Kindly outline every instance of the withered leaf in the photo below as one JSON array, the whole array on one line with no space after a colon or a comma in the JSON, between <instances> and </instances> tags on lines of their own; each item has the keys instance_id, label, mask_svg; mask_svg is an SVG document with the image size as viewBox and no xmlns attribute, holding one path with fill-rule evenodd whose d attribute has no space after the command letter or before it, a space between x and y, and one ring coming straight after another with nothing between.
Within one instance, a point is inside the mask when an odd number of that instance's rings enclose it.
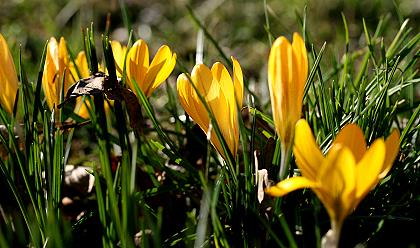
<instances>
[{"instance_id":1,"label":"withered leaf","mask_svg":"<svg viewBox=\"0 0 420 248\"><path fill-rule=\"evenodd\" d=\"M130 90L125 88L121 88L121 93L126 104L127 109L129 113L130 122L130 126L135 129L138 133L141 133L143 124L143 118L141 112L141 107L137 99L137 96Z\"/></svg>"},{"instance_id":2,"label":"withered leaf","mask_svg":"<svg viewBox=\"0 0 420 248\"><path fill-rule=\"evenodd\" d=\"M125 101L130 120L130 126L140 133L142 129L142 122L141 107L135 94L129 89L120 86L120 83L113 84L109 82L109 78L104 72L99 72L87 78L82 79L77 82L69 88L66 94L66 99L57 106L60 108L71 99L76 98L83 95L92 95L105 94L108 99L116 101Z\"/></svg>"},{"instance_id":3,"label":"withered leaf","mask_svg":"<svg viewBox=\"0 0 420 248\"><path fill-rule=\"evenodd\" d=\"M61 130L65 130L74 128L79 127L81 127L90 124L91 122L92 121L89 120L79 123L68 122L56 123L56 127Z\"/></svg>"},{"instance_id":4,"label":"withered leaf","mask_svg":"<svg viewBox=\"0 0 420 248\"><path fill-rule=\"evenodd\" d=\"M56 107L60 108L66 103L70 100L79 96L86 95L95 95L103 93L104 89L104 83L108 78L109 77L102 72L99 72L87 78L81 79L69 88L66 94L65 100Z\"/></svg>"}]
</instances>

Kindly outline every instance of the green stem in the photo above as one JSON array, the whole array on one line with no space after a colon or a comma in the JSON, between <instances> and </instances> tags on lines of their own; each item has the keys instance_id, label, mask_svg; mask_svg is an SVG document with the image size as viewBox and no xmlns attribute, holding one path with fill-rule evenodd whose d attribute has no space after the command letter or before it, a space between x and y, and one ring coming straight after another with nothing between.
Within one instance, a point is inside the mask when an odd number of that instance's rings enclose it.
<instances>
[{"instance_id":1,"label":"green stem","mask_svg":"<svg viewBox=\"0 0 420 248\"><path fill-rule=\"evenodd\" d=\"M286 179L287 176L289 171L289 163L291 152L292 145L290 145L294 143L285 144L284 145L282 141L281 148L281 157L280 162L279 179L280 181Z\"/></svg>"}]
</instances>

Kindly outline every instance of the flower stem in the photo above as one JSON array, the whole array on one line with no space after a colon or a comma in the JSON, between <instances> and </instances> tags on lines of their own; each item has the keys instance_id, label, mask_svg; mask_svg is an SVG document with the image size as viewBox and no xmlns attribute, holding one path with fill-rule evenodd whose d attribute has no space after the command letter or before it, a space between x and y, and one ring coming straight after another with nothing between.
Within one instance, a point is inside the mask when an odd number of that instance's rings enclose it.
<instances>
[{"instance_id":1,"label":"flower stem","mask_svg":"<svg viewBox=\"0 0 420 248\"><path fill-rule=\"evenodd\" d=\"M291 143L287 144L283 144L282 142L281 147L281 157L280 164L279 177L280 181L286 179L289 169L289 163L291 152Z\"/></svg>"},{"instance_id":2,"label":"flower stem","mask_svg":"<svg viewBox=\"0 0 420 248\"><path fill-rule=\"evenodd\" d=\"M338 221L332 221L331 225L331 229L326 233L322 239L321 243L321 247L324 248L336 248L338 247L341 230L342 224L337 222Z\"/></svg>"}]
</instances>

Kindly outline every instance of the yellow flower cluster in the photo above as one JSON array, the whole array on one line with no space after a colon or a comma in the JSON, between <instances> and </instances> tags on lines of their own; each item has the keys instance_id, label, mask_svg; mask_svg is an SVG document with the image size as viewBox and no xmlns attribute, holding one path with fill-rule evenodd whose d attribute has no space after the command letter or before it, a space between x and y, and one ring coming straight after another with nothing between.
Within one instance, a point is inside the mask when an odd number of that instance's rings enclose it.
<instances>
[{"instance_id":1,"label":"yellow flower cluster","mask_svg":"<svg viewBox=\"0 0 420 248\"><path fill-rule=\"evenodd\" d=\"M158 51L151 63L149 65L149 54L147 44L142 40L137 40L127 53L127 48L116 41L111 42L113 52L117 71L117 75L121 77L123 74L124 65L126 63L128 84L135 93L134 83L136 83L144 92L148 97L168 77L174 68L176 61L176 54L172 52L168 46L162 46ZM59 104L59 98L62 91L66 92L71 84L82 78L89 77L90 73L85 54L83 51L79 53L74 63L70 61L65 39L61 38L59 44L53 36L48 43L42 83L45 96L50 109ZM86 108L83 104L78 113L81 117L88 118L88 113Z\"/></svg>"}]
</instances>

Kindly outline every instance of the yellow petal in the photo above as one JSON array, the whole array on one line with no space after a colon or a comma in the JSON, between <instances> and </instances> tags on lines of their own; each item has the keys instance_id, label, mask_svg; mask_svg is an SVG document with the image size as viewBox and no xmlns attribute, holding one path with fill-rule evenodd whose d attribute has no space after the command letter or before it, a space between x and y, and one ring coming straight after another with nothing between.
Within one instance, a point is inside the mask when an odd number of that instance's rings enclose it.
<instances>
[{"instance_id":1,"label":"yellow petal","mask_svg":"<svg viewBox=\"0 0 420 248\"><path fill-rule=\"evenodd\" d=\"M298 176L299 177L292 177L282 181L278 183L274 186L270 187L265 190L266 193L272 196L280 197L285 195L293 191L305 188L313 188L318 186L315 182L308 179L307 178Z\"/></svg>"},{"instance_id":2,"label":"yellow petal","mask_svg":"<svg viewBox=\"0 0 420 248\"><path fill-rule=\"evenodd\" d=\"M190 104L191 106L190 100L191 102L192 98L190 95L188 77L183 73L179 75L177 79L177 90L180 102L184 109L190 109Z\"/></svg>"},{"instance_id":3,"label":"yellow petal","mask_svg":"<svg viewBox=\"0 0 420 248\"><path fill-rule=\"evenodd\" d=\"M294 149L293 149L297 164L303 176L311 180L315 180L317 174L319 170L324 158L317 144L310 128L306 120L302 119L296 123L295 134Z\"/></svg>"},{"instance_id":4,"label":"yellow petal","mask_svg":"<svg viewBox=\"0 0 420 248\"><path fill-rule=\"evenodd\" d=\"M242 107L244 91L243 82L243 76L241 67L238 61L232 56L231 59L233 63L233 77L235 96L235 100L236 100L233 105L238 109ZM235 115L233 117L232 123L234 131L234 138L236 142L235 148L239 147L238 146L239 138L239 125L238 120L240 113L238 113L236 109L235 111Z\"/></svg>"},{"instance_id":5,"label":"yellow petal","mask_svg":"<svg viewBox=\"0 0 420 248\"><path fill-rule=\"evenodd\" d=\"M64 70L64 69L67 65L69 61L68 55L66 42L64 38L62 37L61 37L58 45L58 49L59 67L60 69Z\"/></svg>"},{"instance_id":6,"label":"yellow petal","mask_svg":"<svg viewBox=\"0 0 420 248\"><path fill-rule=\"evenodd\" d=\"M229 110L228 106L228 102L223 92L220 92L220 97L217 99L209 103L211 110L219 128L226 143L227 143L228 147L232 154L235 154L236 152L238 141L238 136L234 133L237 132L238 127L235 122L236 118L234 120L232 114ZM218 139L217 135L212 135L212 141L213 141ZM223 151L220 146L219 152L223 155ZM218 141L222 142L221 140Z\"/></svg>"},{"instance_id":7,"label":"yellow petal","mask_svg":"<svg viewBox=\"0 0 420 248\"><path fill-rule=\"evenodd\" d=\"M144 86L144 81L147 71L149 67L149 56L148 47L146 43L142 40L137 40L134 44L129 51L127 56L127 60L126 64L127 68L128 83L131 89L136 93L133 83L136 82L139 87L145 92L147 89L145 85Z\"/></svg>"},{"instance_id":8,"label":"yellow petal","mask_svg":"<svg viewBox=\"0 0 420 248\"><path fill-rule=\"evenodd\" d=\"M205 120L209 119L208 114L204 107L204 103L201 100L199 96L204 99L207 103L217 98L219 91L216 86L213 82L211 70L203 64L199 64L193 67L191 78L193 84L194 84L195 88L191 87L191 93L192 101L197 111L197 115L199 115L201 120ZM208 124L202 127L202 128L205 133L207 133L208 126L209 122ZM199 111L203 109L206 111ZM211 106L207 106L211 109ZM188 81L187 83L192 83Z\"/></svg>"},{"instance_id":9,"label":"yellow petal","mask_svg":"<svg viewBox=\"0 0 420 248\"><path fill-rule=\"evenodd\" d=\"M216 119L222 118L226 120L232 119L234 114L236 115L236 108L234 90L234 86L231 78L227 70L224 65L217 61L211 68L213 80L211 89L218 93L216 93L211 95L211 96L215 95L217 99L225 98L223 100L225 103L222 104L215 101L214 109L224 109L224 116L217 116ZM213 97L208 97L209 101L213 100Z\"/></svg>"},{"instance_id":10,"label":"yellow petal","mask_svg":"<svg viewBox=\"0 0 420 248\"><path fill-rule=\"evenodd\" d=\"M60 99L61 91L63 89L65 94L72 83L73 84L75 81L71 76L69 68L70 62L69 55L67 49L67 45L65 39L61 36L58 46L58 59L59 65L58 72L60 76L60 79L59 84L60 84L58 93L57 102L57 104ZM64 78L64 83L63 80L63 76Z\"/></svg>"},{"instance_id":11,"label":"yellow petal","mask_svg":"<svg viewBox=\"0 0 420 248\"><path fill-rule=\"evenodd\" d=\"M268 79L273 117L277 134L279 135L283 146L288 147L292 146L295 124L300 117L301 113L304 89L308 72L307 52L303 41L299 34L294 33L292 45L286 38L282 36L276 39L271 48L268 63Z\"/></svg>"},{"instance_id":12,"label":"yellow petal","mask_svg":"<svg viewBox=\"0 0 420 248\"><path fill-rule=\"evenodd\" d=\"M301 67L297 64L299 63L297 56L296 56L294 47L289 43L286 50L287 54L287 61L282 63L282 71L288 71L288 76L283 83L282 87L283 87L286 97L285 101L287 101L282 110L287 113L287 117L290 127L291 125L290 133L286 133L286 135L291 135L294 125L300 117L302 105L303 91L304 82L300 82L303 76L298 74L300 74L299 68Z\"/></svg>"},{"instance_id":13,"label":"yellow petal","mask_svg":"<svg viewBox=\"0 0 420 248\"><path fill-rule=\"evenodd\" d=\"M4 37L0 33L0 104L8 113L12 113L15 100L18 88L18 80L16 71L12 57Z\"/></svg>"},{"instance_id":14,"label":"yellow petal","mask_svg":"<svg viewBox=\"0 0 420 248\"><path fill-rule=\"evenodd\" d=\"M357 200L353 207L355 208L358 204L367 194L379 181L379 175L381 172L384 162L385 158L386 148L385 143L382 138L375 140L374 142L365 153L362 159L357 163L356 170L356 196Z\"/></svg>"},{"instance_id":15,"label":"yellow petal","mask_svg":"<svg viewBox=\"0 0 420 248\"><path fill-rule=\"evenodd\" d=\"M288 113L286 113L288 98L289 98L287 88L289 75L289 71L287 66L288 62L288 54L291 46L288 40L282 36L275 40L270 51L268 65L268 81L271 100L272 111L276 130L283 142L291 138L285 136L291 131L292 127L290 125L288 118Z\"/></svg>"},{"instance_id":16,"label":"yellow petal","mask_svg":"<svg viewBox=\"0 0 420 248\"><path fill-rule=\"evenodd\" d=\"M113 40L111 41L111 45L115 62L117 73L118 76L121 77L123 72L124 66L124 60L126 55L127 49L127 47L122 45L121 44L120 42Z\"/></svg>"},{"instance_id":17,"label":"yellow petal","mask_svg":"<svg viewBox=\"0 0 420 248\"><path fill-rule=\"evenodd\" d=\"M90 117L90 112L89 112L92 107L90 104L90 102L87 98L93 97L91 96L85 96L85 100L83 103L81 102L83 98L82 97L78 97L76 101L75 110L74 112L84 119L89 119ZM105 113L109 113L111 106L113 106L113 101L110 101L104 100L104 109Z\"/></svg>"},{"instance_id":18,"label":"yellow petal","mask_svg":"<svg viewBox=\"0 0 420 248\"><path fill-rule=\"evenodd\" d=\"M57 95L59 78L59 74L58 69L59 71L58 48L58 44L55 38L51 37L48 43L47 48L45 61L42 80L42 84L47 103L50 109L55 105L57 105Z\"/></svg>"},{"instance_id":19,"label":"yellow petal","mask_svg":"<svg viewBox=\"0 0 420 248\"><path fill-rule=\"evenodd\" d=\"M222 91L225 95L226 97L234 99L234 87L231 76L230 75L226 68L222 63L218 62L215 62L211 69L212 73L212 76L215 81L214 83L218 84L218 86Z\"/></svg>"},{"instance_id":20,"label":"yellow petal","mask_svg":"<svg viewBox=\"0 0 420 248\"><path fill-rule=\"evenodd\" d=\"M202 64L195 65L192 71L191 78L198 92L195 92L205 98L206 101L211 101L219 97L219 87L215 84L213 84L213 76L211 71L206 65Z\"/></svg>"},{"instance_id":21,"label":"yellow petal","mask_svg":"<svg viewBox=\"0 0 420 248\"><path fill-rule=\"evenodd\" d=\"M236 151L237 139L235 132L237 122L236 115L237 115L236 108L236 102L234 92L234 88L233 83L228 71L223 64L216 62L211 69L213 78L209 93L210 97L206 98L207 102L220 129L224 138L227 143L230 150L234 155ZM217 139L217 137L213 137L211 138Z\"/></svg>"},{"instance_id":22,"label":"yellow petal","mask_svg":"<svg viewBox=\"0 0 420 248\"><path fill-rule=\"evenodd\" d=\"M164 45L159 48L159 49L154 58L147 72L144 84L147 89L145 95L150 96L153 91L164 81L169 77L175 66L176 62L176 53L172 54L172 52L168 46Z\"/></svg>"},{"instance_id":23,"label":"yellow petal","mask_svg":"<svg viewBox=\"0 0 420 248\"><path fill-rule=\"evenodd\" d=\"M77 68L80 75L80 78L78 75L75 69L73 63L70 68L72 75L75 80L76 81L80 79L81 78L86 78L90 76L89 66L88 65L86 55L84 51L80 51L77 56L75 60L75 63Z\"/></svg>"},{"instance_id":24,"label":"yellow petal","mask_svg":"<svg viewBox=\"0 0 420 248\"><path fill-rule=\"evenodd\" d=\"M184 109L188 114L201 128L205 132L207 132L209 124L209 118L206 111L203 106L203 105L198 103L196 97L194 97L195 92L191 85L188 78L185 74L180 74L177 80L177 90L180 101Z\"/></svg>"},{"instance_id":25,"label":"yellow petal","mask_svg":"<svg viewBox=\"0 0 420 248\"><path fill-rule=\"evenodd\" d=\"M347 124L338 134L332 145L333 146L336 144L340 144L349 148L352 152L356 160L356 162L360 161L366 151L366 144L364 135L362 130L355 124Z\"/></svg>"},{"instance_id":26,"label":"yellow petal","mask_svg":"<svg viewBox=\"0 0 420 248\"><path fill-rule=\"evenodd\" d=\"M350 150L346 147L336 145L331 148L320 170L317 180L321 187L321 191L315 191L329 213L331 219L341 223L344 219L352 210L355 197L356 189L355 159Z\"/></svg>"},{"instance_id":27,"label":"yellow petal","mask_svg":"<svg viewBox=\"0 0 420 248\"><path fill-rule=\"evenodd\" d=\"M75 109L75 113L79 115L81 117L85 119L88 119L89 117L89 112L88 108L91 108L90 103L88 100L85 100L83 104L82 101L83 97L78 97L76 101ZM88 95L87 97L89 97ZM80 109L77 109L78 108Z\"/></svg>"},{"instance_id":28,"label":"yellow petal","mask_svg":"<svg viewBox=\"0 0 420 248\"><path fill-rule=\"evenodd\" d=\"M303 99L303 93L308 73L308 64L307 53L306 49L305 44L302 38L298 33L294 33L293 36L293 41L292 45L293 49L293 53L296 59L297 72L295 76L298 79L293 83L295 83L298 90L297 94L300 98L296 102L301 103Z\"/></svg>"},{"instance_id":29,"label":"yellow petal","mask_svg":"<svg viewBox=\"0 0 420 248\"><path fill-rule=\"evenodd\" d=\"M243 85L243 75L241 67L238 61L232 56L231 55L231 59L233 63L233 73L235 93L237 103L240 109L241 106L242 108L244 90Z\"/></svg>"},{"instance_id":30,"label":"yellow petal","mask_svg":"<svg viewBox=\"0 0 420 248\"><path fill-rule=\"evenodd\" d=\"M387 138L385 142L386 150L386 154L384 163L382 168L381 173L379 176L380 179L384 178L390 170L397 155L399 150L399 140L400 136L398 130L394 129L391 134Z\"/></svg>"},{"instance_id":31,"label":"yellow petal","mask_svg":"<svg viewBox=\"0 0 420 248\"><path fill-rule=\"evenodd\" d=\"M78 68L75 67L77 67L72 61L69 66L70 76L74 81L77 81L80 77L78 75Z\"/></svg>"}]
</instances>

